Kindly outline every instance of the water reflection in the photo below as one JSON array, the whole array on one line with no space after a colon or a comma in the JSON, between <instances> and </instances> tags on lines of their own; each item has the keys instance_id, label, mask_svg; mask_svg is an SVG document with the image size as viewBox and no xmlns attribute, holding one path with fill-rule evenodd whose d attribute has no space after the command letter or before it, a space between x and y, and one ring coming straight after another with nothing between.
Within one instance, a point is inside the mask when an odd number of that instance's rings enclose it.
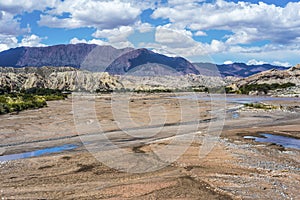
<instances>
[{"instance_id":1,"label":"water reflection","mask_svg":"<svg viewBox=\"0 0 300 200\"><path fill-rule=\"evenodd\" d=\"M290 148L299 149L300 151L300 139L289 137L277 135L269 134L259 134L263 137L245 136L243 137L246 139L253 139L257 142L272 143L276 143L274 144L280 145L286 148Z\"/></svg>"},{"instance_id":2,"label":"water reflection","mask_svg":"<svg viewBox=\"0 0 300 200\"><path fill-rule=\"evenodd\" d=\"M3 161L7 161L21 159L33 157L35 157L48 154L62 152L62 151L71 150L76 148L80 146L73 144L68 144L66 145L59 146L48 148L46 148L30 152L21 153L17 154L13 154L9 155L0 156L0 162Z\"/></svg>"}]
</instances>

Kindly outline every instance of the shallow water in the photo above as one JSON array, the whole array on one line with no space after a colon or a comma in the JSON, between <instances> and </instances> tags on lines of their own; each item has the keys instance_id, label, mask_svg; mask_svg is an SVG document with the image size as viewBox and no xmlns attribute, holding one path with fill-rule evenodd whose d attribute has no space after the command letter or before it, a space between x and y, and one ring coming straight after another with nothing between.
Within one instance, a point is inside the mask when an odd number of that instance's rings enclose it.
<instances>
[{"instance_id":1,"label":"shallow water","mask_svg":"<svg viewBox=\"0 0 300 200\"><path fill-rule=\"evenodd\" d=\"M259 134L263 137L245 136L243 137L246 139L253 139L257 142L272 143L276 143L274 144L280 145L286 148L290 148L299 149L300 151L300 139L289 137L277 135L269 134Z\"/></svg>"},{"instance_id":2,"label":"shallow water","mask_svg":"<svg viewBox=\"0 0 300 200\"><path fill-rule=\"evenodd\" d=\"M80 146L73 144L68 144L66 145L59 146L48 148L46 148L30 152L21 153L17 154L12 154L8 155L0 156L0 162L3 161L7 161L21 159L33 157L35 157L48 154L56 153L68 150L71 150L76 148Z\"/></svg>"},{"instance_id":3,"label":"shallow water","mask_svg":"<svg viewBox=\"0 0 300 200\"><path fill-rule=\"evenodd\" d=\"M240 118L240 114L237 112L233 112L232 115L232 119L236 119Z\"/></svg>"},{"instance_id":4,"label":"shallow water","mask_svg":"<svg viewBox=\"0 0 300 200\"><path fill-rule=\"evenodd\" d=\"M256 103L266 101L299 101L300 99L295 97L280 97L260 96L239 96L227 94L222 95L212 94L211 95L207 94L203 95L204 94L197 95L199 94L196 94L192 95L188 95L178 96L174 98L185 99L195 100L214 101L224 101L232 103L244 104L249 103Z\"/></svg>"}]
</instances>

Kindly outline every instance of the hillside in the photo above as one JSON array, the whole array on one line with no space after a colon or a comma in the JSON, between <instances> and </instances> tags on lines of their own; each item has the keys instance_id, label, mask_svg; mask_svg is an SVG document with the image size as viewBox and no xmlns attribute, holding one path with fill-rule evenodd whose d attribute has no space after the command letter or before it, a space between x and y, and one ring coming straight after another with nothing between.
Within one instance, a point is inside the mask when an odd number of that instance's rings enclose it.
<instances>
[{"instance_id":1,"label":"hillside","mask_svg":"<svg viewBox=\"0 0 300 200\"><path fill-rule=\"evenodd\" d=\"M260 95L264 95L269 94L267 95L282 96L300 96L300 66L299 64L286 70L277 70L275 69L262 72L251 76L246 78L240 79L229 86L233 91L240 92L245 94Z\"/></svg>"},{"instance_id":2,"label":"hillside","mask_svg":"<svg viewBox=\"0 0 300 200\"><path fill-rule=\"evenodd\" d=\"M96 90L105 91L109 91L115 88L120 88L124 86L115 78L111 76L105 72L91 73L92 72L78 70L74 68L68 67L43 67L39 68L31 67L27 67L25 68L0 68L0 81L1 89L12 91L20 91L21 89L38 88L44 88L64 90L79 91L86 91L95 92Z\"/></svg>"},{"instance_id":3,"label":"hillside","mask_svg":"<svg viewBox=\"0 0 300 200\"><path fill-rule=\"evenodd\" d=\"M244 85L255 84L265 84L263 83L269 84L276 83L280 84L287 83L293 83L297 85L300 85L300 66L299 64L295 66L285 70L278 70L274 69L262 72L243 79L241 79L235 84L239 87L240 87Z\"/></svg>"},{"instance_id":4,"label":"hillside","mask_svg":"<svg viewBox=\"0 0 300 200\"><path fill-rule=\"evenodd\" d=\"M119 49L114 48L110 46L100 46L93 44L69 44L67 45L59 45L44 47L20 47L0 52L0 66L18 67L35 66L33 67L52 66L58 67L63 66L69 66L77 68L81 68L86 69L92 71L103 71L111 62L124 53L132 50L131 48Z\"/></svg>"},{"instance_id":5,"label":"hillside","mask_svg":"<svg viewBox=\"0 0 300 200\"><path fill-rule=\"evenodd\" d=\"M169 57L161 54L155 53L149 50L145 49L137 49L124 54L118 58L107 67L106 72L115 75L123 75L127 74L134 75L148 75L151 73L150 75L176 75L195 74L199 74L199 72L190 62L185 59L181 57Z\"/></svg>"}]
</instances>

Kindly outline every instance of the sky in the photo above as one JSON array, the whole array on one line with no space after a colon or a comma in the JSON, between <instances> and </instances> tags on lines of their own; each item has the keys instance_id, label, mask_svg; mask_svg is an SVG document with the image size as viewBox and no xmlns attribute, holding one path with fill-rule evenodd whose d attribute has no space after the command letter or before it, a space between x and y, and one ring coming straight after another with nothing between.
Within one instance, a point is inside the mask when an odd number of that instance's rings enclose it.
<instances>
[{"instance_id":1,"label":"sky","mask_svg":"<svg viewBox=\"0 0 300 200\"><path fill-rule=\"evenodd\" d=\"M67 44L86 43L102 45L111 45L117 48L131 47L136 48L147 48L159 53L171 56L182 56L193 62L211 62L219 64L223 63L242 62L250 64L262 64L267 63L289 67L300 62L300 1L274 0L250 0L246 1L228 0L89 0L0 0L0 51L23 46L39 47L60 44Z\"/></svg>"}]
</instances>

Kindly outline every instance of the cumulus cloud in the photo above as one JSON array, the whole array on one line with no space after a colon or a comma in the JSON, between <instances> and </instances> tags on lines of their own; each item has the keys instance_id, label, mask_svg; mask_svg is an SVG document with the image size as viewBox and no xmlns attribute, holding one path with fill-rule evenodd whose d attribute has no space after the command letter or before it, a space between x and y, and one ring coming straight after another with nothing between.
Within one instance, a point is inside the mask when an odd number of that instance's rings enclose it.
<instances>
[{"instance_id":1,"label":"cumulus cloud","mask_svg":"<svg viewBox=\"0 0 300 200\"><path fill-rule=\"evenodd\" d=\"M106 29L98 30L94 33L93 34L94 37L99 38L107 38L112 42L117 42L126 40L128 36L132 34L134 31L133 27L129 26L122 26L117 28L111 29Z\"/></svg>"},{"instance_id":2,"label":"cumulus cloud","mask_svg":"<svg viewBox=\"0 0 300 200\"><path fill-rule=\"evenodd\" d=\"M99 1L93 0L79 1L65 0L65 1L58 3L55 8L42 15L40 21L37 23L41 26L45 26L59 28L65 28L70 29L84 27L92 27L100 29L111 29L115 28L119 26L125 26L134 24L137 20L140 13L141 13L141 9L130 2L122 1L118 0L106 1ZM69 13L69 17L65 18L61 17L65 13Z\"/></svg>"},{"instance_id":3,"label":"cumulus cloud","mask_svg":"<svg viewBox=\"0 0 300 200\"><path fill-rule=\"evenodd\" d=\"M155 43L140 43L138 47L144 47L148 48L155 49L156 52L160 52L165 54L175 56L173 55L186 57L199 56L208 56L209 54L218 53L226 50L226 46L222 41L212 40L211 43L202 43L194 40L192 36L193 36L192 32L184 29L178 29L173 27L169 24L165 25L156 27L155 36Z\"/></svg>"},{"instance_id":4,"label":"cumulus cloud","mask_svg":"<svg viewBox=\"0 0 300 200\"><path fill-rule=\"evenodd\" d=\"M108 43L102 40L93 39L88 41L84 39L79 39L75 37L76 38L72 38L69 43L72 44L86 43L89 44L106 45L110 45Z\"/></svg>"},{"instance_id":5,"label":"cumulus cloud","mask_svg":"<svg viewBox=\"0 0 300 200\"><path fill-rule=\"evenodd\" d=\"M185 30L181 29L183 30L170 29L168 24L164 26L159 26L156 28L155 39L156 42L166 45L173 48L189 48L195 45L195 41L192 38L192 33L189 31Z\"/></svg>"},{"instance_id":6,"label":"cumulus cloud","mask_svg":"<svg viewBox=\"0 0 300 200\"><path fill-rule=\"evenodd\" d=\"M118 48L133 47L133 45L132 43L128 41L128 37L132 34L134 33L134 28L130 26L123 26L116 28L112 29L108 29L98 30L93 34L94 37L99 38L103 38L108 40L108 44Z\"/></svg>"},{"instance_id":7,"label":"cumulus cloud","mask_svg":"<svg viewBox=\"0 0 300 200\"><path fill-rule=\"evenodd\" d=\"M44 10L47 8L53 8L55 5L59 4L60 0L42 0L44 1L34 0L31 1L27 0L16 0L18 1L12 0L5 0L0 2L0 10L13 14L20 14L23 12L31 12L34 10Z\"/></svg>"},{"instance_id":8,"label":"cumulus cloud","mask_svg":"<svg viewBox=\"0 0 300 200\"><path fill-rule=\"evenodd\" d=\"M1 34L0 35L0 51L2 51L6 50L10 48L13 48L18 46L18 41L16 37L14 36L9 36Z\"/></svg>"},{"instance_id":9,"label":"cumulus cloud","mask_svg":"<svg viewBox=\"0 0 300 200\"><path fill-rule=\"evenodd\" d=\"M291 64L289 62L285 62L276 61L272 62L272 65L286 67L291 67Z\"/></svg>"},{"instance_id":10,"label":"cumulus cloud","mask_svg":"<svg viewBox=\"0 0 300 200\"><path fill-rule=\"evenodd\" d=\"M204 32L202 31L198 31L193 34L196 36L206 36L208 35Z\"/></svg>"},{"instance_id":11,"label":"cumulus cloud","mask_svg":"<svg viewBox=\"0 0 300 200\"><path fill-rule=\"evenodd\" d=\"M248 65L258 65L269 64L267 62L263 61L258 61L254 59L252 59L248 61L247 64Z\"/></svg>"},{"instance_id":12,"label":"cumulus cloud","mask_svg":"<svg viewBox=\"0 0 300 200\"><path fill-rule=\"evenodd\" d=\"M38 36L34 34L31 35L26 36L25 35L23 39L22 39L20 44L19 45L19 46L23 46L36 47L47 46L43 44L40 42L44 39L42 38L41 38Z\"/></svg>"},{"instance_id":13,"label":"cumulus cloud","mask_svg":"<svg viewBox=\"0 0 300 200\"><path fill-rule=\"evenodd\" d=\"M26 46L35 47L46 46L40 42L44 39L36 35L26 35L22 38L20 42L18 41L17 37L13 36L9 36L1 34L0 35L0 52L11 48L14 48L22 46Z\"/></svg>"},{"instance_id":14,"label":"cumulus cloud","mask_svg":"<svg viewBox=\"0 0 300 200\"><path fill-rule=\"evenodd\" d=\"M154 28L151 24L147 23L141 23L140 21L135 24L135 29L139 31L140 33L144 33L151 32Z\"/></svg>"},{"instance_id":15,"label":"cumulus cloud","mask_svg":"<svg viewBox=\"0 0 300 200\"><path fill-rule=\"evenodd\" d=\"M168 6L177 6L185 4L192 4L206 1L204 0L184 0L186 1L178 0L168 0Z\"/></svg>"},{"instance_id":16,"label":"cumulus cloud","mask_svg":"<svg viewBox=\"0 0 300 200\"><path fill-rule=\"evenodd\" d=\"M288 62L286 62L274 61L270 63L263 61L258 61L254 59L252 59L248 61L247 64L248 65L256 65L271 64L277 66L287 67L291 67L291 64Z\"/></svg>"},{"instance_id":17,"label":"cumulus cloud","mask_svg":"<svg viewBox=\"0 0 300 200\"><path fill-rule=\"evenodd\" d=\"M0 34L11 36L15 36L20 34L24 32L25 31L20 28L20 23L13 17L15 16L10 13L3 11L0 10L1 15L0 24Z\"/></svg>"},{"instance_id":18,"label":"cumulus cloud","mask_svg":"<svg viewBox=\"0 0 300 200\"><path fill-rule=\"evenodd\" d=\"M230 60L227 60L226 62L225 60L223 64L228 65L235 63L234 62Z\"/></svg>"},{"instance_id":19,"label":"cumulus cloud","mask_svg":"<svg viewBox=\"0 0 300 200\"><path fill-rule=\"evenodd\" d=\"M266 4L261 2L257 4L254 4L246 2L227 2L223 0L218 0L214 3L188 4L175 5L172 7L168 6L157 8L151 16L156 19L159 18L169 19L173 24L177 24L181 26L185 26L193 30L199 31L215 29L222 30L228 30L234 33L228 37L228 43L233 44L243 44L255 41L265 40L269 40L275 43L279 43L283 44L293 42L296 38L300 36L300 17L299 13L300 7L300 2L290 2L284 8Z\"/></svg>"},{"instance_id":20,"label":"cumulus cloud","mask_svg":"<svg viewBox=\"0 0 300 200\"><path fill-rule=\"evenodd\" d=\"M91 44L96 44L101 46L104 45L109 45L114 47L117 48L121 49L122 48L133 47L133 43L132 45L129 41L124 41L116 43L107 42L100 39L84 40L86 39L79 39L75 37L76 38L72 38L69 43L72 44L84 43Z\"/></svg>"}]
</instances>

